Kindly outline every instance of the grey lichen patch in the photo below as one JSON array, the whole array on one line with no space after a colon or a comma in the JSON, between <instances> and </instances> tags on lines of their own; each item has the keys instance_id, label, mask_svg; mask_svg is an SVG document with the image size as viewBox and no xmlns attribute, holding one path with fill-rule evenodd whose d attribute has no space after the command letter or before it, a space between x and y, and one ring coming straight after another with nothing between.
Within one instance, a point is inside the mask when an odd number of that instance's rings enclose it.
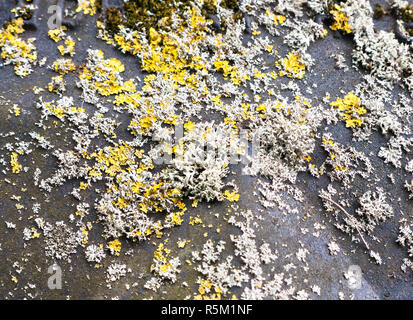
<instances>
[{"instance_id":1,"label":"grey lichen patch","mask_svg":"<svg viewBox=\"0 0 413 320\"><path fill-rule=\"evenodd\" d=\"M397 242L404 247L406 247L407 250L410 258L413 256L413 232L411 223L410 226L408 222L408 221L402 221L402 223L399 229L399 235L397 239Z\"/></svg>"},{"instance_id":2,"label":"grey lichen patch","mask_svg":"<svg viewBox=\"0 0 413 320\"><path fill-rule=\"evenodd\" d=\"M409 191L410 195L409 193L409 198L413 198L413 178L410 182L406 181L405 184L405 188Z\"/></svg>"},{"instance_id":3,"label":"grey lichen patch","mask_svg":"<svg viewBox=\"0 0 413 320\"><path fill-rule=\"evenodd\" d=\"M39 226L42 230L44 235L46 244L45 251L46 255L58 260L70 260L70 256L75 253L76 253L77 249L81 242L81 234L78 232L74 232L72 228L68 226L62 221L59 221L54 224L39 222Z\"/></svg>"}]
</instances>

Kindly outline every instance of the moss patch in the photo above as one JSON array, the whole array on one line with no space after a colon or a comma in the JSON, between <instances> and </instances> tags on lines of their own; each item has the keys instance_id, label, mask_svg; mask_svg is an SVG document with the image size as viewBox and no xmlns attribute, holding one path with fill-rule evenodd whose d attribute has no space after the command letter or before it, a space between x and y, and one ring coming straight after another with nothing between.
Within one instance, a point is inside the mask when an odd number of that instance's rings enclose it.
<instances>
[{"instance_id":1,"label":"moss patch","mask_svg":"<svg viewBox=\"0 0 413 320\"><path fill-rule=\"evenodd\" d=\"M230 9L237 11L239 10L239 5L238 0L225 0L223 1L222 1L221 5L223 8Z\"/></svg>"},{"instance_id":2,"label":"moss patch","mask_svg":"<svg viewBox=\"0 0 413 320\"><path fill-rule=\"evenodd\" d=\"M15 12L17 16L23 18L25 20L30 20L32 18L33 14L33 10L25 6L22 7L16 10L16 12Z\"/></svg>"},{"instance_id":3,"label":"moss patch","mask_svg":"<svg viewBox=\"0 0 413 320\"><path fill-rule=\"evenodd\" d=\"M405 22L409 23L413 22L413 7L411 3L404 8L400 10L401 12L401 19Z\"/></svg>"},{"instance_id":4,"label":"moss patch","mask_svg":"<svg viewBox=\"0 0 413 320\"><path fill-rule=\"evenodd\" d=\"M121 25L122 19L122 14L119 9L112 7L111 7L107 9L106 14L106 28L109 32L114 33L118 32L119 28L120 23Z\"/></svg>"},{"instance_id":5,"label":"moss patch","mask_svg":"<svg viewBox=\"0 0 413 320\"><path fill-rule=\"evenodd\" d=\"M129 0L124 5L126 21L124 21L124 25L135 30L141 30L144 28L148 31L151 27L156 29L162 26L166 26L170 25L170 20L172 15L176 10L178 13L183 12L191 6L191 1L187 0L166 0L162 1L154 0Z\"/></svg>"},{"instance_id":6,"label":"moss patch","mask_svg":"<svg viewBox=\"0 0 413 320\"><path fill-rule=\"evenodd\" d=\"M377 3L375 6L375 8L373 18L375 19L379 19L386 15L389 12L382 7L380 3Z\"/></svg>"},{"instance_id":7,"label":"moss patch","mask_svg":"<svg viewBox=\"0 0 413 320\"><path fill-rule=\"evenodd\" d=\"M125 17L123 24L127 27L136 30L150 30L150 28L158 29L166 27L171 24L171 18L174 13L176 13L181 17L183 17L183 13L193 5L196 2L192 0L166 0L162 1L156 0L129 0L123 5ZM204 15L217 13L217 9L215 1L211 0L205 0L202 6L202 14ZM220 3L223 8L229 9L235 12L239 12L239 4L238 0L225 0Z\"/></svg>"},{"instance_id":8,"label":"moss patch","mask_svg":"<svg viewBox=\"0 0 413 320\"><path fill-rule=\"evenodd\" d=\"M217 12L217 8L214 0L205 0L202 8L205 12L204 15L205 13L210 14L216 14Z\"/></svg>"}]
</instances>

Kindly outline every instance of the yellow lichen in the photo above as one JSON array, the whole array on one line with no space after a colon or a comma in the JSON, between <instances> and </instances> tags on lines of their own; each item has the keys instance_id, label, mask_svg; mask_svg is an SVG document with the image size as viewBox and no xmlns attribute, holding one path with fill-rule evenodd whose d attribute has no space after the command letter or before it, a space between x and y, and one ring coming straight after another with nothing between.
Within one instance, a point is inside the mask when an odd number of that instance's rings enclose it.
<instances>
[{"instance_id":1,"label":"yellow lichen","mask_svg":"<svg viewBox=\"0 0 413 320\"><path fill-rule=\"evenodd\" d=\"M221 300L222 290L219 285L215 285L214 283L209 280L200 279L200 284L198 290L199 294L194 296L194 300Z\"/></svg>"},{"instance_id":2,"label":"yellow lichen","mask_svg":"<svg viewBox=\"0 0 413 320\"><path fill-rule=\"evenodd\" d=\"M65 45L60 45L59 44L58 49L62 56L67 55L69 55L73 57L75 54L75 41L69 36L64 42Z\"/></svg>"},{"instance_id":3,"label":"yellow lichen","mask_svg":"<svg viewBox=\"0 0 413 320\"><path fill-rule=\"evenodd\" d=\"M59 27L61 28L52 29L48 31L48 36L53 40L56 42L58 42L62 40L65 36L65 31L68 29L64 26Z\"/></svg>"},{"instance_id":4,"label":"yellow lichen","mask_svg":"<svg viewBox=\"0 0 413 320\"><path fill-rule=\"evenodd\" d=\"M33 71L28 64L37 61L37 53L36 48L33 43L35 39L30 37L26 42L17 36L25 31L23 27L24 23L23 18L18 18L6 24L0 31L0 48L2 48L1 54L1 58L5 60L7 64L14 64L14 69L17 76L25 77Z\"/></svg>"},{"instance_id":5,"label":"yellow lichen","mask_svg":"<svg viewBox=\"0 0 413 320\"><path fill-rule=\"evenodd\" d=\"M224 194L223 195L224 198L231 202L235 202L239 201L240 195L236 193L235 189L233 192L229 192L229 190L225 190Z\"/></svg>"},{"instance_id":6,"label":"yellow lichen","mask_svg":"<svg viewBox=\"0 0 413 320\"><path fill-rule=\"evenodd\" d=\"M15 152L13 152L11 156L10 163L10 164L12 168L12 173L13 173L17 174L21 172L22 168L22 164L21 166L18 162L18 154Z\"/></svg>"},{"instance_id":7,"label":"yellow lichen","mask_svg":"<svg viewBox=\"0 0 413 320\"><path fill-rule=\"evenodd\" d=\"M114 239L116 240L111 241L108 243L108 247L114 255L119 256L119 255L121 251L121 243L118 239Z\"/></svg>"},{"instance_id":8,"label":"yellow lichen","mask_svg":"<svg viewBox=\"0 0 413 320\"><path fill-rule=\"evenodd\" d=\"M97 11L97 1L95 0L79 0L78 3L78 7L76 8L76 12L83 12L83 14L93 16Z\"/></svg>"},{"instance_id":9,"label":"yellow lichen","mask_svg":"<svg viewBox=\"0 0 413 320\"><path fill-rule=\"evenodd\" d=\"M360 106L361 101L353 92L349 92L344 98L340 98L330 103L331 106L338 109L344 112L340 114L346 123L346 127L352 127L361 126L363 121L360 116L365 114L368 111L364 107Z\"/></svg>"},{"instance_id":10,"label":"yellow lichen","mask_svg":"<svg viewBox=\"0 0 413 320\"><path fill-rule=\"evenodd\" d=\"M351 33L352 31L348 18L344 12L340 11L342 9L341 8L338 4L334 4L334 9L329 12L334 16L334 21L332 25L329 27L333 30L342 30L346 32L347 33Z\"/></svg>"},{"instance_id":11,"label":"yellow lichen","mask_svg":"<svg viewBox=\"0 0 413 320\"><path fill-rule=\"evenodd\" d=\"M300 56L296 54L290 52L287 57L281 59L281 64L283 68L284 69L279 72L280 77L285 75L288 77L292 78L301 79L304 77L305 73L305 65L302 60Z\"/></svg>"}]
</instances>

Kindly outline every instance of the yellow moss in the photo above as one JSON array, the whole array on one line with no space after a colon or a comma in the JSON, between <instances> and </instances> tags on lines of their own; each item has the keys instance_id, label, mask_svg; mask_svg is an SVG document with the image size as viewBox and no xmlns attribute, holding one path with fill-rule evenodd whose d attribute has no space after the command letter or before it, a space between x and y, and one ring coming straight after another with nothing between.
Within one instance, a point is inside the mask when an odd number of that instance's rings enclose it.
<instances>
[{"instance_id":1,"label":"yellow moss","mask_svg":"<svg viewBox=\"0 0 413 320\"><path fill-rule=\"evenodd\" d=\"M192 131L195 125L195 123L191 121L189 121L185 123L184 126L185 130L190 131Z\"/></svg>"},{"instance_id":2,"label":"yellow moss","mask_svg":"<svg viewBox=\"0 0 413 320\"><path fill-rule=\"evenodd\" d=\"M224 195L223 193L224 198L231 202L235 202L239 201L240 195L236 193L235 189L233 192L229 192L229 190L225 190Z\"/></svg>"},{"instance_id":3,"label":"yellow moss","mask_svg":"<svg viewBox=\"0 0 413 320\"><path fill-rule=\"evenodd\" d=\"M178 240L177 243L177 247L180 248L184 248L189 242L190 244L190 240Z\"/></svg>"},{"instance_id":4,"label":"yellow moss","mask_svg":"<svg viewBox=\"0 0 413 320\"><path fill-rule=\"evenodd\" d=\"M281 65L283 66L283 70L280 71L279 74L281 76L287 75L285 76L292 78L301 79L304 77L305 73L305 65L302 60L300 56L296 54L290 52L287 57L281 59Z\"/></svg>"},{"instance_id":5,"label":"yellow moss","mask_svg":"<svg viewBox=\"0 0 413 320\"><path fill-rule=\"evenodd\" d=\"M189 224L191 225L200 224L202 223L202 219L198 217L195 217L195 218L191 216L190 219L190 220Z\"/></svg>"},{"instance_id":6,"label":"yellow moss","mask_svg":"<svg viewBox=\"0 0 413 320\"><path fill-rule=\"evenodd\" d=\"M333 146L335 145L334 141L325 139L324 137L323 139L323 143L325 144L329 144Z\"/></svg>"},{"instance_id":7,"label":"yellow moss","mask_svg":"<svg viewBox=\"0 0 413 320\"><path fill-rule=\"evenodd\" d=\"M216 285L209 280L205 280L201 279L200 282L198 289L199 294L194 296L194 300L220 300L223 292L219 285Z\"/></svg>"},{"instance_id":8,"label":"yellow moss","mask_svg":"<svg viewBox=\"0 0 413 320\"><path fill-rule=\"evenodd\" d=\"M121 251L121 243L118 239L114 239L116 240L111 241L108 243L108 247L111 248L116 256L120 256L119 255Z\"/></svg>"},{"instance_id":9,"label":"yellow moss","mask_svg":"<svg viewBox=\"0 0 413 320\"><path fill-rule=\"evenodd\" d=\"M64 42L65 45L60 45L59 44L58 49L62 56L66 55L67 54L73 57L75 54L75 41L70 37L68 37Z\"/></svg>"},{"instance_id":10,"label":"yellow moss","mask_svg":"<svg viewBox=\"0 0 413 320\"><path fill-rule=\"evenodd\" d=\"M75 70L76 68L75 64L73 63L71 59L59 59L53 63L53 70L58 73L62 75L66 74Z\"/></svg>"},{"instance_id":11,"label":"yellow moss","mask_svg":"<svg viewBox=\"0 0 413 320\"><path fill-rule=\"evenodd\" d=\"M348 18L345 14L345 13L341 11L340 12L341 8L338 4L335 4L334 9L329 12L334 16L334 23L329 27L333 30L342 30L346 32L347 33L351 33L352 31Z\"/></svg>"},{"instance_id":12,"label":"yellow moss","mask_svg":"<svg viewBox=\"0 0 413 320\"><path fill-rule=\"evenodd\" d=\"M12 169L12 173L13 173L17 174L21 172L22 168L22 164L21 166L18 162L18 154L15 152L13 152L11 156L10 162Z\"/></svg>"},{"instance_id":13,"label":"yellow moss","mask_svg":"<svg viewBox=\"0 0 413 320\"><path fill-rule=\"evenodd\" d=\"M65 83L63 77L63 75L59 75L59 76L52 77L52 81L48 84L48 91L58 93L65 90ZM59 117L63 116L64 113L63 109L59 108L55 108L55 112L54 110L55 115Z\"/></svg>"},{"instance_id":14,"label":"yellow moss","mask_svg":"<svg viewBox=\"0 0 413 320\"><path fill-rule=\"evenodd\" d=\"M257 69L255 69L254 72L254 78L259 79L266 79L267 77L267 75L266 74L261 72Z\"/></svg>"},{"instance_id":15,"label":"yellow moss","mask_svg":"<svg viewBox=\"0 0 413 320\"><path fill-rule=\"evenodd\" d=\"M341 116L346 123L346 127L352 127L361 126L363 121L360 116L365 114L368 111L364 107L360 106L361 101L353 92L349 92L343 99L340 98L330 103L331 107L337 108L342 111Z\"/></svg>"},{"instance_id":16,"label":"yellow moss","mask_svg":"<svg viewBox=\"0 0 413 320\"><path fill-rule=\"evenodd\" d=\"M267 110L267 108L265 104L261 104L255 109L259 112L261 112L265 114Z\"/></svg>"},{"instance_id":17,"label":"yellow moss","mask_svg":"<svg viewBox=\"0 0 413 320\"><path fill-rule=\"evenodd\" d=\"M167 273L172 270L172 266L170 262L168 262L167 258L169 255L171 251L169 249L165 248L164 243L160 243L154 253L153 260L159 264L160 263L159 269L155 271L160 275L162 276L162 275ZM156 265L152 263L150 270L152 272L156 270ZM165 242L166 243L168 239L166 239Z\"/></svg>"},{"instance_id":18,"label":"yellow moss","mask_svg":"<svg viewBox=\"0 0 413 320\"><path fill-rule=\"evenodd\" d=\"M40 237L40 233L38 232L37 231L35 228L32 228L32 234L31 238L34 239L34 238L38 238Z\"/></svg>"},{"instance_id":19,"label":"yellow moss","mask_svg":"<svg viewBox=\"0 0 413 320\"><path fill-rule=\"evenodd\" d=\"M181 218L183 214L183 212L176 212L172 213L172 221L173 225L182 225L183 221L183 219Z\"/></svg>"},{"instance_id":20,"label":"yellow moss","mask_svg":"<svg viewBox=\"0 0 413 320\"><path fill-rule=\"evenodd\" d=\"M118 73L124 72L125 68L123 64L117 58L108 59L104 59L104 53L100 50L96 52L98 58L105 68L103 69L98 68L93 72L86 67L83 67L82 71L79 76L80 79L87 79L91 87L95 89L100 95L104 96L117 95L113 103L116 105L131 104L138 106L140 95L136 93L136 86L132 80L128 80L121 83L118 77ZM106 79L102 81L93 80L94 76ZM133 93L130 95L125 93Z\"/></svg>"},{"instance_id":21,"label":"yellow moss","mask_svg":"<svg viewBox=\"0 0 413 320\"><path fill-rule=\"evenodd\" d=\"M79 0L78 3L78 7L76 8L76 12L83 12L83 14L93 16L97 11L97 0Z\"/></svg>"},{"instance_id":22,"label":"yellow moss","mask_svg":"<svg viewBox=\"0 0 413 320\"><path fill-rule=\"evenodd\" d=\"M229 61L223 60L221 60L217 58L214 62L214 67L215 65L216 70L223 73L224 77L230 77L231 81L236 85L240 85L241 81L238 73L237 68L230 65Z\"/></svg>"},{"instance_id":23,"label":"yellow moss","mask_svg":"<svg viewBox=\"0 0 413 320\"><path fill-rule=\"evenodd\" d=\"M57 42L61 41L64 37L65 36L65 32L63 32L67 30L68 29L64 26L59 27L61 28L52 29L48 31L48 35L53 41Z\"/></svg>"},{"instance_id":24,"label":"yellow moss","mask_svg":"<svg viewBox=\"0 0 413 320\"><path fill-rule=\"evenodd\" d=\"M283 24L286 20L286 17L282 15L279 15L275 14L271 11L267 9L266 11L266 15L272 18L273 21L276 26Z\"/></svg>"},{"instance_id":25,"label":"yellow moss","mask_svg":"<svg viewBox=\"0 0 413 320\"><path fill-rule=\"evenodd\" d=\"M86 228L82 228L81 230L82 236L82 241L81 239L82 244L87 244L88 242L88 235L89 233L87 229Z\"/></svg>"},{"instance_id":26,"label":"yellow moss","mask_svg":"<svg viewBox=\"0 0 413 320\"><path fill-rule=\"evenodd\" d=\"M23 29L24 22L22 18L18 18L11 21L4 26L0 31L0 48L2 48L1 54L1 58L6 60L10 60L14 65L15 74L24 77L28 75L32 71L25 67L25 61L31 62L35 62L37 59L37 53L36 48L33 43L35 39L31 38L26 41L18 37L18 35L24 33L24 27ZM8 50L4 49L4 46L7 44Z\"/></svg>"},{"instance_id":27,"label":"yellow moss","mask_svg":"<svg viewBox=\"0 0 413 320\"><path fill-rule=\"evenodd\" d=\"M215 105L219 106L223 105L223 102L221 100L221 95L218 95L213 97L212 96L211 100Z\"/></svg>"}]
</instances>

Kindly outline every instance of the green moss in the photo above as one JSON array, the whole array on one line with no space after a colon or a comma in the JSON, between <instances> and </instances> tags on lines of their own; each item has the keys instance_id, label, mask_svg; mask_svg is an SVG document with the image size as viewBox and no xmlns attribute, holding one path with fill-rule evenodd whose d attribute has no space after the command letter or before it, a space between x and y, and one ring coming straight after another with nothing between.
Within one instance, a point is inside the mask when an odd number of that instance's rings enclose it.
<instances>
[{"instance_id":1,"label":"green moss","mask_svg":"<svg viewBox=\"0 0 413 320\"><path fill-rule=\"evenodd\" d=\"M403 78L407 78L411 76L413 74L412 70L406 69L404 69L402 75Z\"/></svg>"},{"instance_id":2,"label":"green moss","mask_svg":"<svg viewBox=\"0 0 413 320\"><path fill-rule=\"evenodd\" d=\"M221 6L224 8L233 10L238 11L239 9L239 5L238 0L224 0L221 2Z\"/></svg>"},{"instance_id":3,"label":"green moss","mask_svg":"<svg viewBox=\"0 0 413 320\"><path fill-rule=\"evenodd\" d=\"M132 29L140 31L144 29L148 32L150 28L154 28L156 30L166 28L171 25L171 20L173 13L183 18L183 14L195 4L196 0L128 0L123 4L124 18L120 17L117 11L108 11L105 18L106 22L106 27L108 31L116 33L120 24ZM241 19L243 15L239 15L239 4L238 0L223 0L220 6L234 11L235 17ZM214 0L207 0L203 2L202 9L202 14L204 15L217 13L217 9Z\"/></svg>"},{"instance_id":4,"label":"green moss","mask_svg":"<svg viewBox=\"0 0 413 320\"><path fill-rule=\"evenodd\" d=\"M108 8L107 9L105 22L106 20L106 28L109 32L114 33L118 32L119 28L119 26L122 22L122 14L119 9L112 7Z\"/></svg>"},{"instance_id":5,"label":"green moss","mask_svg":"<svg viewBox=\"0 0 413 320\"><path fill-rule=\"evenodd\" d=\"M166 0L162 1L156 0L129 0L124 4L124 8L126 19L124 22L125 26L133 29L140 30L144 28L148 30L152 27L156 29L165 26L170 25L170 19L174 11L181 13L191 7L191 0Z\"/></svg>"},{"instance_id":6,"label":"green moss","mask_svg":"<svg viewBox=\"0 0 413 320\"><path fill-rule=\"evenodd\" d=\"M409 22L407 23L413 22L413 8L412 4L408 4L406 7L401 9L401 19L405 22Z\"/></svg>"},{"instance_id":7,"label":"green moss","mask_svg":"<svg viewBox=\"0 0 413 320\"><path fill-rule=\"evenodd\" d=\"M379 19L386 15L388 12L384 9L382 7L380 3L377 3L375 6L375 8L373 18L375 19Z\"/></svg>"},{"instance_id":8,"label":"green moss","mask_svg":"<svg viewBox=\"0 0 413 320\"><path fill-rule=\"evenodd\" d=\"M102 8L102 0L96 0L95 4L97 9L97 10L101 10Z\"/></svg>"},{"instance_id":9,"label":"green moss","mask_svg":"<svg viewBox=\"0 0 413 320\"><path fill-rule=\"evenodd\" d=\"M238 12L234 13L234 20L237 21L242 19L243 18L243 14L241 12Z\"/></svg>"},{"instance_id":10,"label":"green moss","mask_svg":"<svg viewBox=\"0 0 413 320\"><path fill-rule=\"evenodd\" d=\"M211 14L215 14L217 13L217 9L216 5L215 5L213 0L205 0L202 8L206 13Z\"/></svg>"},{"instance_id":11,"label":"green moss","mask_svg":"<svg viewBox=\"0 0 413 320\"><path fill-rule=\"evenodd\" d=\"M18 17L20 17L24 19L25 20L29 20L31 19L33 14L33 10L32 10L25 6L24 6L20 8L19 8L16 13Z\"/></svg>"}]
</instances>

